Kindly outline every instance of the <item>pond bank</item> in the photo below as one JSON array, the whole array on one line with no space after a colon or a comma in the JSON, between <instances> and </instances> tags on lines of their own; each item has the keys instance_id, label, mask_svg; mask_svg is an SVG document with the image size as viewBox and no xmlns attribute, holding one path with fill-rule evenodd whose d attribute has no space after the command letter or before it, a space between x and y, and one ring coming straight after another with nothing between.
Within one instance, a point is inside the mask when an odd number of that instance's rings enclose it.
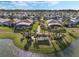
<instances>
[{"instance_id":1,"label":"pond bank","mask_svg":"<svg viewBox=\"0 0 79 59\"><path fill-rule=\"evenodd\" d=\"M43 54L33 53L29 51L25 51L22 49L16 47L12 41L13 40L7 39L0 39L0 57L43 57L44 55Z\"/></svg>"},{"instance_id":2,"label":"pond bank","mask_svg":"<svg viewBox=\"0 0 79 59\"><path fill-rule=\"evenodd\" d=\"M74 41L69 45L71 46L69 46L65 49L56 53L48 54L45 56L54 57L79 57L79 37L78 39Z\"/></svg>"},{"instance_id":3,"label":"pond bank","mask_svg":"<svg viewBox=\"0 0 79 59\"><path fill-rule=\"evenodd\" d=\"M21 41L22 35L19 33L6 32L0 32L0 39L11 39L16 46L23 49L25 44L27 43L27 42L26 38L22 43Z\"/></svg>"}]
</instances>

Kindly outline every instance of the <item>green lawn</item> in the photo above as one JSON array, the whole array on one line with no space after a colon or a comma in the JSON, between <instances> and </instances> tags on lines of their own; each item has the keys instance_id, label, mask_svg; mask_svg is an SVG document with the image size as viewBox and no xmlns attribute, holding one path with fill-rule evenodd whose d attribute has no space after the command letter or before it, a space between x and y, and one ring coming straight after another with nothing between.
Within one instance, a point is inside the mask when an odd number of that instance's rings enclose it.
<instances>
[{"instance_id":1,"label":"green lawn","mask_svg":"<svg viewBox=\"0 0 79 59\"><path fill-rule=\"evenodd\" d=\"M12 32L12 28L1 26L0 27L0 31Z\"/></svg>"},{"instance_id":2,"label":"green lawn","mask_svg":"<svg viewBox=\"0 0 79 59\"><path fill-rule=\"evenodd\" d=\"M31 33L34 33L38 26L38 22L36 21L33 25L31 31Z\"/></svg>"},{"instance_id":3,"label":"green lawn","mask_svg":"<svg viewBox=\"0 0 79 59\"><path fill-rule=\"evenodd\" d=\"M79 24L77 26L79 29Z\"/></svg>"},{"instance_id":4,"label":"green lawn","mask_svg":"<svg viewBox=\"0 0 79 59\"><path fill-rule=\"evenodd\" d=\"M40 49L33 48L28 49L33 52L46 54L49 54L54 52L54 48L50 47L51 48L38 48Z\"/></svg>"},{"instance_id":5,"label":"green lawn","mask_svg":"<svg viewBox=\"0 0 79 59\"><path fill-rule=\"evenodd\" d=\"M76 29L74 28L66 28L67 31L66 31L66 33L63 33L65 36L63 40L64 43L61 42L61 43L59 42L59 44L58 43L55 43L58 42L58 41L55 40L55 42L52 41L52 47L47 47L47 48L42 47L37 49L37 48L34 48L33 46L32 47L31 46L29 50L33 52L38 52L38 53L45 53L45 54L53 53L53 52L56 52L65 49L66 47L69 46L70 43L73 42L75 39L79 37L79 32L78 31L76 32L76 30L79 30L79 28ZM69 34L70 32L72 35ZM74 33L73 30L75 30ZM76 35L76 34L78 34ZM60 44L60 45L59 45Z\"/></svg>"},{"instance_id":6,"label":"green lawn","mask_svg":"<svg viewBox=\"0 0 79 59\"><path fill-rule=\"evenodd\" d=\"M26 38L22 41L24 42L21 42L21 38L24 37L19 33L15 33L11 30L13 29L8 27L2 27L1 25L0 30L0 39L9 39L13 40L14 44L18 47L24 49L24 47L27 43L27 39ZM29 51L35 52L44 53L46 54L56 52L61 50L67 47L63 44L60 44L60 47L59 44L55 43L57 42L56 39L54 43L52 40L52 46L50 47L41 47L37 49L36 47L35 49L33 45L30 46L32 47L29 47ZM68 31L66 33L62 33L65 35L64 40L63 40L65 44L69 43L69 44L77 38L79 37L79 28L64 28ZM38 26L38 22L34 22L36 23L34 24L31 31L34 32ZM60 48L61 45L62 48Z\"/></svg>"},{"instance_id":7,"label":"green lawn","mask_svg":"<svg viewBox=\"0 0 79 59\"><path fill-rule=\"evenodd\" d=\"M66 28L68 33L69 31L71 33L78 38L79 36L79 28Z\"/></svg>"},{"instance_id":8,"label":"green lawn","mask_svg":"<svg viewBox=\"0 0 79 59\"><path fill-rule=\"evenodd\" d=\"M66 48L67 46L77 38L79 37L79 31L77 32L75 32L77 30L75 28L64 28L63 26L63 30L61 28L61 30L65 36L63 40L64 43L60 43L60 45L57 43L55 43L59 41L52 42L53 46L52 44L52 47L43 48L45 47L38 48L38 49L33 47L33 44L32 47L31 46L29 50L33 52L45 53L46 54L56 52ZM41 32L45 32L43 31L48 32L48 29L44 30L45 29L41 29ZM47 25L47 24L45 20L44 23L46 27ZM63 32L64 29L65 30L66 29L66 32ZM73 29L75 30L73 33ZM68 34L71 33L73 35ZM79 29L79 28L77 29L78 31ZM76 34L77 34L77 35L76 36Z\"/></svg>"},{"instance_id":9,"label":"green lawn","mask_svg":"<svg viewBox=\"0 0 79 59\"><path fill-rule=\"evenodd\" d=\"M22 35L19 33L14 33L11 28L5 27L0 27L0 39L9 39L13 40L14 44L18 47L20 48L24 48L25 44L27 43L27 39L23 39L25 40L22 42L21 41Z\"/></svg>"}]
</instances>

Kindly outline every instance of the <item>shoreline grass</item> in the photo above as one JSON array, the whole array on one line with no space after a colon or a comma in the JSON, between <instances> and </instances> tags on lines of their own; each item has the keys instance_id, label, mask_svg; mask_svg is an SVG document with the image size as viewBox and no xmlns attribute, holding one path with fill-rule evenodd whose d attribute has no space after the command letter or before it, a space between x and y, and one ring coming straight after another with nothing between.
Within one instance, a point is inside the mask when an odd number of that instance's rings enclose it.
<instances>
[{"instance_id":1,"label":"shoreline grass","mask_svg":"<svg viewBox=\"0 0 79 59\"><path fill-rule=\"evenodd\" d=\"M26 44L27 40L25 39L22 43L21 40L20 40L22 36L20 33L18 33L6 32L0 32L1 36L0 34L0 39L11 39L13 41L14 45L18 47L23 49L25 44Z\"/></svg>"}]
</instances>

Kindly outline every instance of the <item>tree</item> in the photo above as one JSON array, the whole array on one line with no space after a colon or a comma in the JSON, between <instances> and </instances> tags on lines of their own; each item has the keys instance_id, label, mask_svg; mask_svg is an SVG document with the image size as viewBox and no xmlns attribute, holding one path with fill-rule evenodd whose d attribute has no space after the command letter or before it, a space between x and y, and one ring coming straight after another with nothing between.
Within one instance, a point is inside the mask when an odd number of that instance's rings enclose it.
<instances>
[{"instance_id":1,"label":"tree","mask_svg":"<svg viewBox=\"0 0 79 59\"><path fill-rule=\"evenodd\" d=\"M9 14L9 18L13 23L14 21L14 16L13 18L14 13L13 12L10 16Z\"/></svg>"},{"instance_id":2,"label":"tree","mask_svg":"<svg viewBox=\"0 0 79 59\"><path fill-rule=\"evenodd\" d=\"M63 34L62 33L66 32L64 31L66 30L61 27L53 27L55 28L51 30L50 28L51 32L55 33L54 34L54 39L58 40L63 38Z\"/></svg>"}]
</instances>

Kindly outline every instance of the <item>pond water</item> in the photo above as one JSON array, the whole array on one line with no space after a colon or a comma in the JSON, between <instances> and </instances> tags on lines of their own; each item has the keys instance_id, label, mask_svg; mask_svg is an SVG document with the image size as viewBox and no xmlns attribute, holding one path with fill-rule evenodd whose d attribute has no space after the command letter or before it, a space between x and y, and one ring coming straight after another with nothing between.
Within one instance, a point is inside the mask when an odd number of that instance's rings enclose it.
<instances>
[{"instance_id":1,"label":"pond water","mask_svg":"<svg viewBox=\"0 0 79 59\"><path fill-rule=\"evenodd\" d=\"M57 53L49 54L45 54L33 53L29 51L25 51L21 49L16 47L13 43L12 40L8 39L0 39L0 57L57 57L55 56L62 57L72 57L72 56L74 57L78 57L79 55L79 39L71 43L71 45L67 48L62 51L61 51Z\"/></svg>"},{"instance_id":2,"label":"pond water","mask_svg":"<svg viewBox=\"0 0 79 59\"><path fill-rule=\"evenodd\" d=\"M0 57L33 57L38 56L36 57L40 56L44 56L41 54L33 53L29 51L25 51L21 49L16 47L13 43L12 40L8 39L0 39Z\"/></svg>"}]
</instances>

